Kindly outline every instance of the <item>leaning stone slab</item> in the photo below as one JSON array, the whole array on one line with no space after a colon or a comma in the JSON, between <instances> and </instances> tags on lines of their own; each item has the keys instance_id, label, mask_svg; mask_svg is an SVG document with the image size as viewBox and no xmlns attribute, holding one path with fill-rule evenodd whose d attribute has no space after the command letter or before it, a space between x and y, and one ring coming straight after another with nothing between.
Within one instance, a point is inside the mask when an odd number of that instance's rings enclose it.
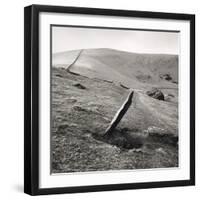
<instances>
[{"instance_id":1,"label":"leaning stone slab","mask_svg":"<svg viewBox=\"0 0 200 200\"><path fill-rule=\"evenodd\" d=\"M121 120L126 113L132 103L132 96L133 98L134 91L131 91L126 99L120 108L115 115L108 128L106 129L105 134L106 135L110 135L114 130Z\"/></svg>"}]
</instances>

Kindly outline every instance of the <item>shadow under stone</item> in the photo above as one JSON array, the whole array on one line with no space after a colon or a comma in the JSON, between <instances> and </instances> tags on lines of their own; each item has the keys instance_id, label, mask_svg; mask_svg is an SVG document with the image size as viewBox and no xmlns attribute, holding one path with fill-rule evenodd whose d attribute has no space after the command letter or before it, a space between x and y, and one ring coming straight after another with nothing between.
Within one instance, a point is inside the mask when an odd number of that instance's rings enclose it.
<instances>
[{"instance_id":1,"label":"shadow under stone","mask_svg":"<svg viewBox=\"0 0 200 200\"><path fill-rule=\"evenodd\" d=\"M92 135L95 139L109 144L114 145L120 148L125 149L141 148L145 142L146 136L145 134L141 132L137 132L137 130L134 130L132 131L126 128L122 129L118 129L114 130L111 134L107 135L103 135L103 136L96 133L93 133Z\"/></svg>"}]
</instances>

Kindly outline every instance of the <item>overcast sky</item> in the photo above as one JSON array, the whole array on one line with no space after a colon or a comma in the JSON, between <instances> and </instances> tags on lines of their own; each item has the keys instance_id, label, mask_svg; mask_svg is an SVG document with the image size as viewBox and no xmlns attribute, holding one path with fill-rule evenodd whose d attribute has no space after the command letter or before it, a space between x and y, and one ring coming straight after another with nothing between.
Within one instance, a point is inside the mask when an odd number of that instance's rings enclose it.
<instances>
[{"instance_id":1,"label":"overcast sky","mask_svg":"<svg viewBox=\"0 0 200 200\"><path fill-rule=\"evenodd\" d=\"M179 33L169 32L142 31L134 30L116 30L106 29L84 28L62 27L52 27L52 49L53 53L65 51L78 49L97 48L109 48L127 51L132 52L144 53L148 53L179 54L179 46L178 41Z\"/></svg>"}]
</instances>

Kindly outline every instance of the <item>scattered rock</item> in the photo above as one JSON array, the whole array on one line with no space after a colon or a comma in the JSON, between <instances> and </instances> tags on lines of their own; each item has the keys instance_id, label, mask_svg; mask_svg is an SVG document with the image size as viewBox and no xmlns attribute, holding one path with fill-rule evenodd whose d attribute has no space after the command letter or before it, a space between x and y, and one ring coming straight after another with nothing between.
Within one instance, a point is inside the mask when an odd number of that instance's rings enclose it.
<instances>
[{"instance_id":1,"label":"scattered rock","mask_svg":"<svg viewBox=\"0 0 200 200\"><path fill-rule=\"evenodd\" d=\"M113 83L113 81L102 79L104 82Z\"/></svg>"},{"instance_id":2,"label":"scattered rock","mask_svg":"<svg viewBox=\"0 0 200 200\"><path fill-rule=\"evenodd\" d=\"M159 100L164 100L164 95L159 89L155 88L154 87L151 91L147 91L146 94L151 97Z\"/></svg>"},{"instance_id":3,"label":"scattered rock","mask_svg":"<svg viewBox=\"0 0 200 200\"><path fill-rule=\"evenodd\" d=\"M128 151L131 152L135 152L140 153L138 152L143 153L143 149L141 148L134 148Z\"/></svg>"},{"instance_id":4,"label":"scattered rock","mask_svg":"<svg viewBox=\"0 0 200 200\"><path fill-rule=\"evenodd\" d=\"M79 83L74 84L72 85L80 89L85 89L87 88L83 85Z\"/></svg>"},{"instance_id":5,"label":"scattered rock","mask_svg":"<svg viewBox=\"0 0 200 200\"><path fill-rule=\"evenodd\" d=\"M167 73L168 74L161 74L160 77L162 79L169 81L173 80L172 79L171 75Z\"/></svg>"},{"instance_id":6,"label":"scattered rock","mask_svg":"<svg viewBox=\"0 0 200 200\"><path fill-rule=\"evenodd\" d=\"M79 106L75 106L74 105L73 110L78 111L82 111L85 112L83 111L87 112L87 109L84 108Z\"/></svg>"},{"instance_id":7,"label":"scattered rock","mask_svg":"<svg viewBox=\"0 0 200 200\"><path fill-rule=\"evenodd\" d=\"M165 101L170 102L171 102L171 97L167 96L165 96Z\"/></svg>"},{"instance_id":8,"label":"scattered rock","mask_svg":"<svg viewBox=\"0 0 200 200\"><path fill-rule=\"evenodd\" d=\"M156 151L157 152L165 155L166 153L163 148L157 148Z\"/></svg>"},{"instance_id":9,"label":"scattered rock","mask_svg":"<svg viewBox=\"0 0 200 200\"><path fill-rule=\"evenodd\" d=\"M66 99L67 103L76 103L78 101L74 98L68 98L70 99Z\"/></svg>"},{"instance_id":10,"label":"scattered rock","mask_svg":"<svg viewBox=\"0 0 200 200\"><path fill-rule=\"evenodd\" d=\"M147 130L146 130L150 136L161 135L163 135L167 132L163 129L155 126L151 126L150 128L149 126Z\"/></svg>"},{"instance_id":11,"label":"scattered rock","mask_svg":"<svg viewBox=\"0 0 200 200\"><path fill-rule=\"evenodd\" d=\"M121 87L126 89L130 89L130 88L126 86L121 83L119 83Z\"/></svg>"},{"instance_id":12,"label":"scattered rock","mask_svg":"<svg viewBox=\"0 0 200 200\"><path fill-rule=\"evenodd\" d=\"M165 101L171 102L172 100L175 96L173 94L169 94L165 96Z\"/></svg>"},{"instance_id":13,"label":"scattered rock","mask_svg":"<svg viewBox=\"0 0 200 200\"><path fill-rule=\"evenodd\" d=\"M168 96L172 97L176 97L172 94L168 94Z\"/></svg>"},{"instance_id":14,"label":"scattered rock","mask_svg":"<svg viewBox=\"0 0 200 200\"><path fill-rule=\"evenodd\" d=\"M178 84L178 81L172 81L172 83Z\"/></svg>"},{"instance_id":15,"label":"scattered rock","mask_svg":"<svg viewBox=\"0 0 200 200\"><path fill-rule=\"evenodd\" d=\"M61 74L57 74L54 76L62 78L63 76Z\"/></svg>"}]
</instances>

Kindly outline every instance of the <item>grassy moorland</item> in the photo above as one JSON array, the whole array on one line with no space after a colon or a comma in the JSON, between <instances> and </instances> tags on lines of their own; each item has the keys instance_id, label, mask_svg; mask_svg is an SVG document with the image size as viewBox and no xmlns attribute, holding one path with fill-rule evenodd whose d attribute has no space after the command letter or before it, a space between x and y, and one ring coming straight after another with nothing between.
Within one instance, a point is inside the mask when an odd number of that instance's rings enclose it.
<instances>
[{"instance_id":1,"label":"grassy moorland","mask_svg":"<svg viewBox=\"0 0 200 200\"><path fill-rule=\"evenodd\" d=\"M65 52L54 56L52 72L52 135L51 139L52 153L52 171L53 173L113 170L159 168L174 167L178 167L178 113L177 56L169 55L154 55L134 54L105 49L101 50L84 50L79 58L70 70L74 73L70 73L66 70L78 52ZM130 91L131 88L135 91L133 99L133 103L111 136L105 138L103 135L110 122ZM145 92L152 87L160 87L167 100L162 101L149 97ZM159 76L164 74L170 74L171 80L164 80Z\"/></svg>"}]
</instances>

